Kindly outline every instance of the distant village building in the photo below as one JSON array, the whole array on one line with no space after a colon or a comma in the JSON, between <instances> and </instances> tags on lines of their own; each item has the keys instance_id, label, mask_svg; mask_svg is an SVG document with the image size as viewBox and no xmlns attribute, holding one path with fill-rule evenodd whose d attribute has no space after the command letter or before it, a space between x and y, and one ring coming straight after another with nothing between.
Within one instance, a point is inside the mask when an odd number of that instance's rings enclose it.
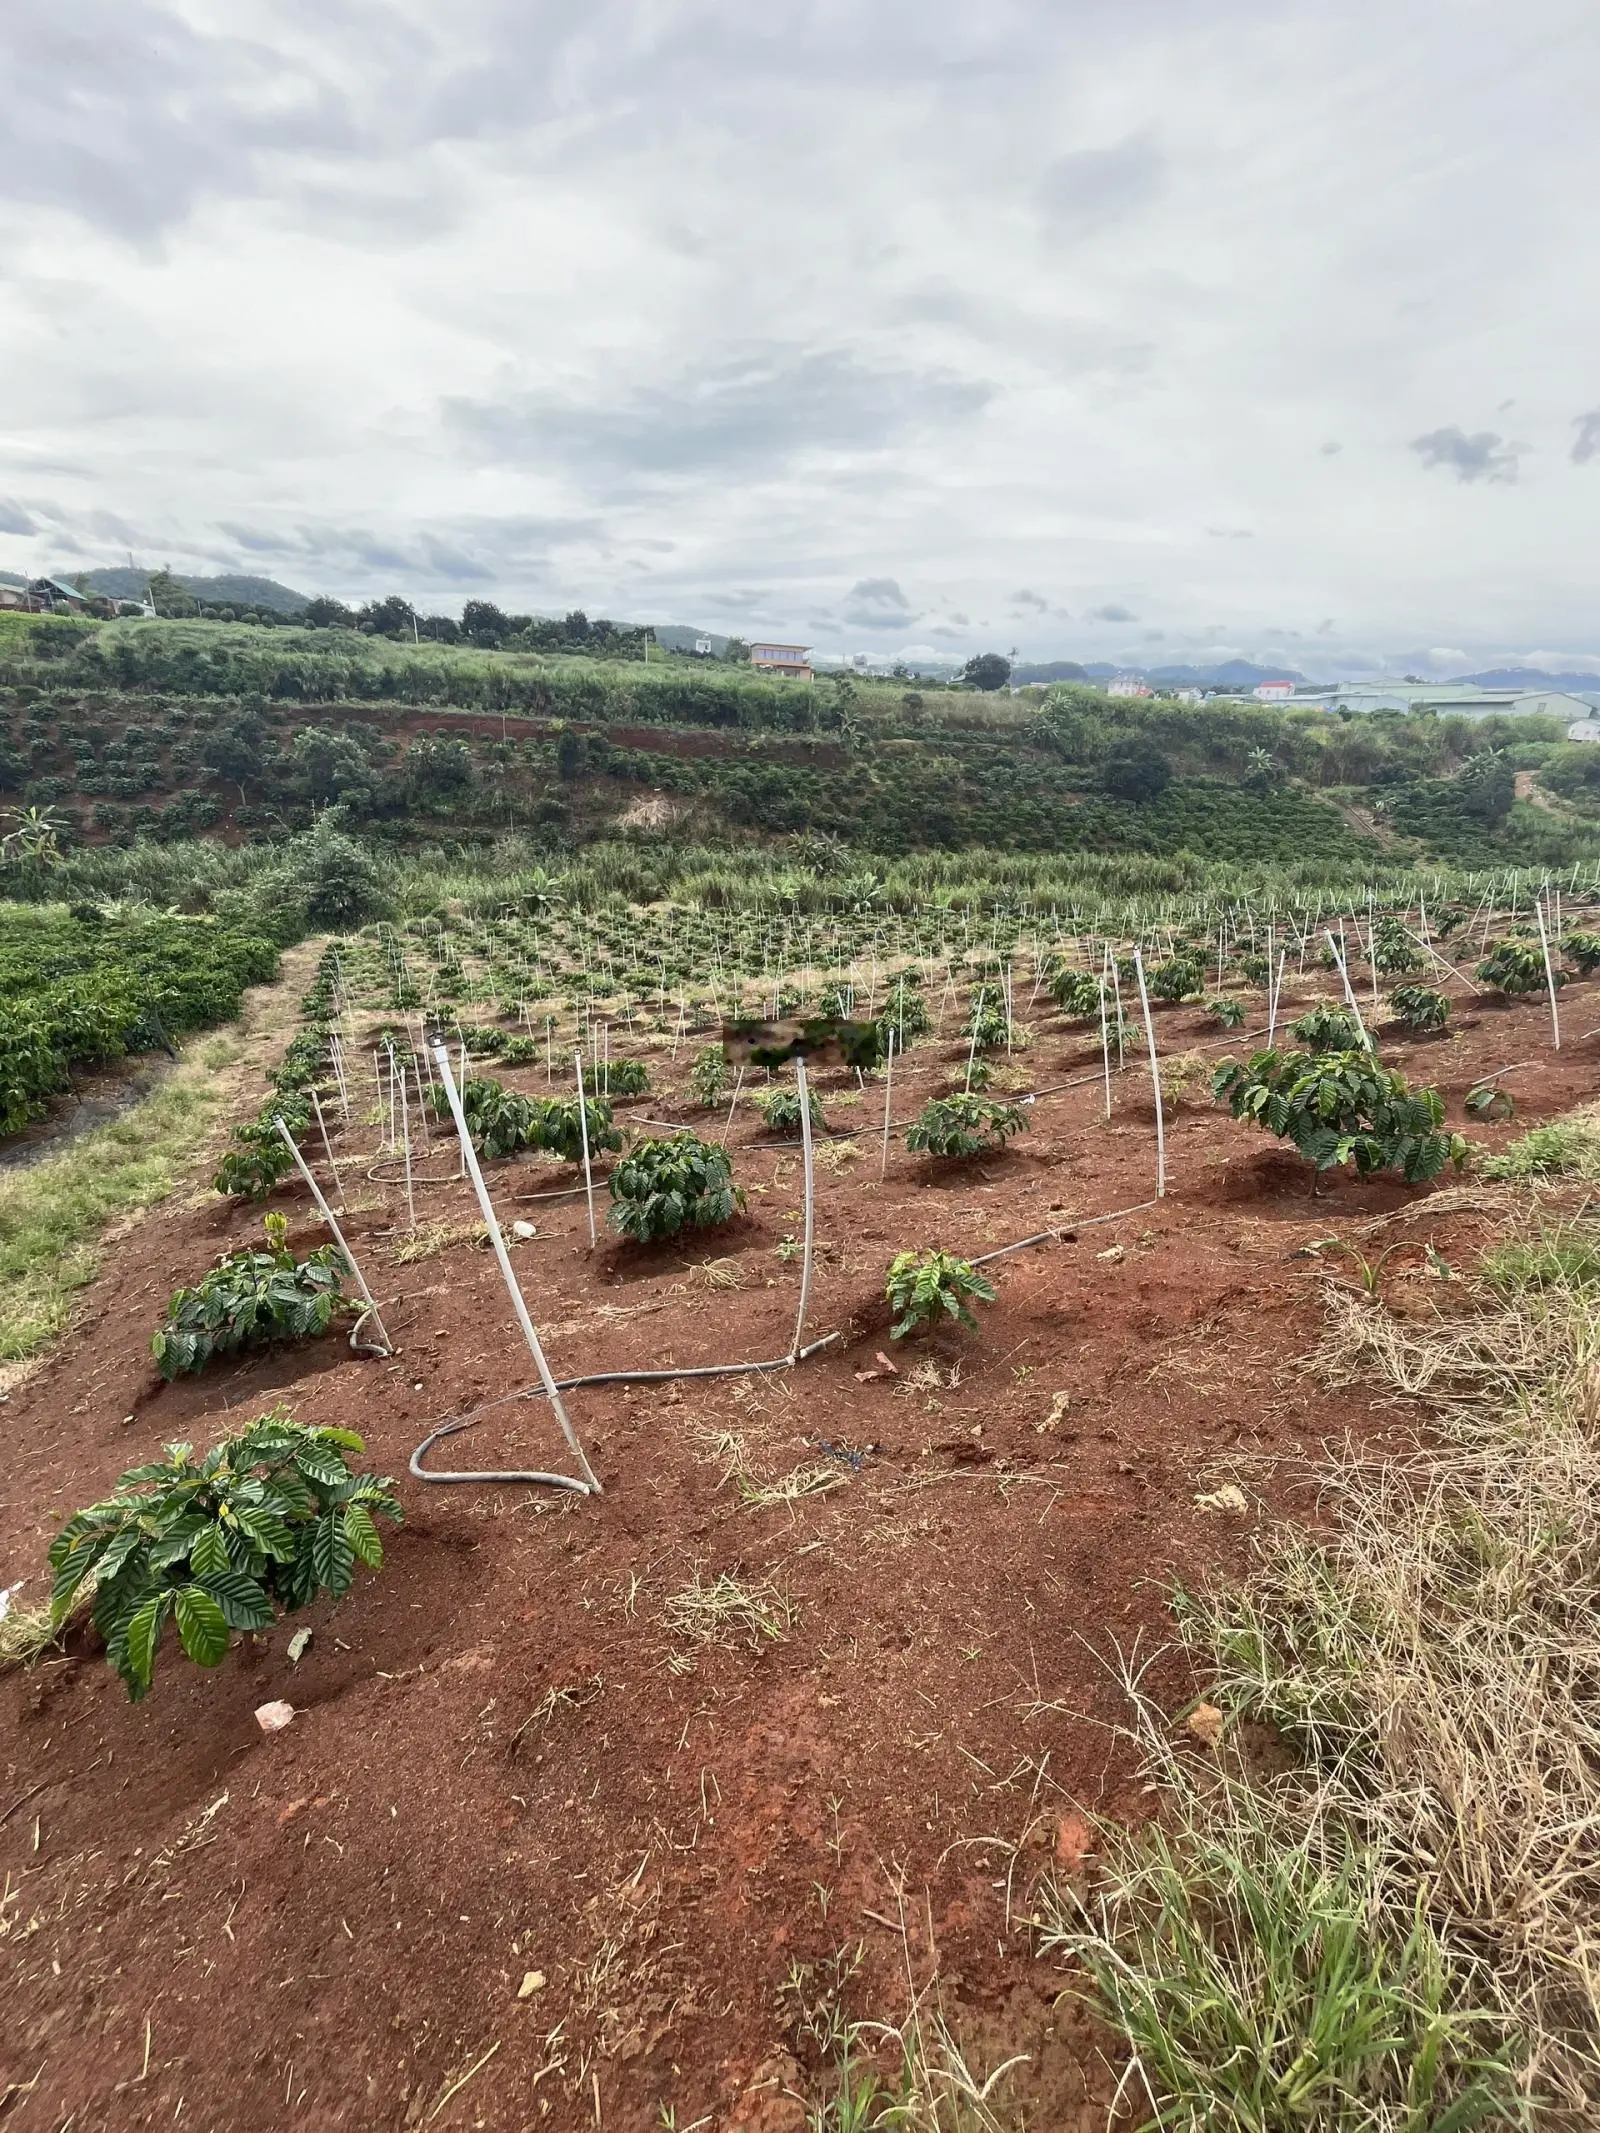
<instances>
[{"instance_id":1,"label":"distant village building","mask_svg":"<svg viewBox=\"0 0 1600 2133\"><path fill-rule=\"evenodd\" d=\"M91 598L73 586L49 577L38 577L28 582L24 604L34 612L87 612Z\"/></svg>"},{"instance_id":2,"label":"distant village building","mask_svg":"<svg viewBox=\"0 0 1600 2133\"><path fill-rule=\"evenodd\" d=\"M1202 703L1206 700L1206 692L1199 687L1185 686L1177 688L1173 693L1175 700L1180 703L1191 705Z\"/></svg>"},{"instance_id":3,"label":"distant village building","mask_svg":"<svg viewBox=\"0 0 1600 2133\"><path fill-rule=\"evenodd\" d=\"M1491 689L1469 683L1354 682L1299 692L1295 701L1330 710L1369 713L1387 711L1432 711L1441 716L1546 716L1586 721L1594 709L1584 697L1547 687L1532 689Z\"/></svg>"},{"instance_id":4,"label":"distant village building","mask_svg":"<svg viewBox=\"0 0 1600 2133\"><path fill-rule=\"evenodd\" d=\"M1591 716L1573 720L1568 726L1566 737L1569 742L1586 743L1600 743L1600 717Z\"/></svg>"},{"instance_id":5,"label":"distant village building","mask_svg":"<svg viewBox=\"0 0 1600 2133\"><path fill-rule=\"evenodd\" d=\"M701 657L707 657L711 656L713 649L711 638L704 636L699 636L694 640L693 649L694 654Z\"/></svg>"},{"instance_id":6,"label":"distant village building","mask_svg":"<svg viewBox=\"0 0 1600 2133\"><path fill-rule=\"evenodd\" d=\"M1295 685L1292 681L1270 680L1257 685L1253 693L1256 700L1263 702L1279 702L1292 699L1295 694Z\"/></svg>"},{"instance_id":7,"label":"distant village building","mask_svg":"<svg viewBox=\"0 0 1600 2133\"><path fill-rule=\"evenodd\" d=\"M1119 674L1108 684L1107 697L1122 698L1151 698L1155 693L1151 685L1140 676L1132 674Z\"/></svg>"},{"instance_id":8,"label":"distant village building","mask_svg":"<svg viewBox=\"0 0 1600 2133\"><path fill-rule=\"evenodd\" d=\"M759 671L807 681L814 679L814 671L809 658L810 648L803 645L756 643L750 647L750 664Z\"/></svg>"}]
</instances>

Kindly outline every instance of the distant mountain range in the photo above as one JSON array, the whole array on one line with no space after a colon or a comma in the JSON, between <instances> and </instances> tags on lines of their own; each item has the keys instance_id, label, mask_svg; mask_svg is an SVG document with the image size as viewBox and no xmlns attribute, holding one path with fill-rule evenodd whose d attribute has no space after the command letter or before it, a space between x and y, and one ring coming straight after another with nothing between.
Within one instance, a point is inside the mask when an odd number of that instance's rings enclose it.
<instances>
[{"instance_id":1,"label":"distant mountain range","mask_svg":"<svg viewBox=\"0 0 1600 2133\"><path fill-rule=\"evenodd\" d=\"M268 578L249 575L200 576L176 573L181 584L197 599L209 605L265 608L288 616L303 611L310 597ZM142 598L149 582L150 572L130 568L113 568L85 573L86 582L90 590L117 599Z\"/></svg>"},{"instance_id":2,"label":"distant mountain range","mask_svg":"<svg viewBox=\"0 0 1600 2133\"><path fill-rule=\"evenodd\" d=\"M1043 664L1020 663L1012 670L1012 681L1019 685L1047 684L1058 681L1106 682L1122 674L1132 674L1145 680L1178 686L1247 689L1268 681L1305 682L1307 678L1296 670L1259 666L1237 659L1210 666L1172 665L1147 668L1128 667L1099 662L1084 664L1060 661Z\"/></svg>"},{"instance_id":3,"label":"distant mountain range","mask_svg":"<svg viewBox=\"0 0 1600 2133\"><path fill-rule=\"evenodd\" d=\"M1554 674L1528 667L1508 667L1459 677L1455 679L1493 689L1533 689L1548 688L1575 692L1600 690L1600 674Z\"/></svg>"}]
</instances>

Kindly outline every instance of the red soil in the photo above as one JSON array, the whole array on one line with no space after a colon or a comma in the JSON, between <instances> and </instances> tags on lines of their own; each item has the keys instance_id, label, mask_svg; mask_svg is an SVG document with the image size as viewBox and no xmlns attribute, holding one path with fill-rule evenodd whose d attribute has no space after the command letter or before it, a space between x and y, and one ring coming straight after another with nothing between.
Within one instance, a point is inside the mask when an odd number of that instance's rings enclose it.
<instances>
[{"instance_id":1,"label":"red soil","mask_svg":"<svg viewBox=\"0 0 1600 2133\"><path fill-rule=\"evenodd\" d=\"M798 2128L819 2061L798 2031L795 1980L818 1997L835 1950L864 1951L845 2006L894 2019L937 1968L945 2012L978 2061L1029 2053L1002 2093L1052 2129L1103 2125L1116 2059L1029 1944L1030 1888L1053 1858L1081 1872L1085 1810L1137 1817L1146 1808L1124 1738L1119 1654L1150 1660L1171 1637L1171 1585L1241 1568L1256 1520L1276 1510L1309 1517L1318 1442L1391 1424L1361 1396L1330 1396L1296 1367L1318 1328L1317 1275L1302 1246L1416 1199L1397 1185L1339 1180L1313 1203L1303 1166L1193 1092L1167 1126L1171 1189L1164 1202L1001 1262L981 1335L890 1344L880 1286L893 1250L929 1242L972 1253L1154 1192L1149 1083L1131 1066L1107 1124L1096 1084L1040 1100L1023 1140L1000 1159L943 1167L893 1146L880 1182L877 1091L829 1116L862 1129L859 1160L818 1170L819 1263L809 1328L846 1337L790 1374L577 1392L570 1407L606 1492L593 1502L524 1488L429 1488L405 1474L409 1450L432 1424L533 1379L492 1256L467 1244L396 1266L405 1208L396 1187L364 1193L348 1227L400 1350L390 1363L357 1359L337 1340L165 1387L145 1356L166 1293L257 1224L213 1199L163 1210L112 1247L73 1336L8 1400L0 1585L27 1575L19 1605L43 1597L43 1551L61 1519L171 1438L205 1440L281 1398L304 1420L357 1427L406 1504L384 1571L308 1617L315 1641L291 1668L288 1622L204 1674L167 1649L150 1700L134 1708L88 1641L0 1683L0 1935L7 1963L0 2106L17 2129L645 2126ZM799 1226L799 1152L762 1146L752 1117L732 1137L749 1216L680 1250L588 1249L582 1200L526 1201L571 1175L545 1163L491 1167L498 1207L539 1227L513 1258L560 1373L781 1355L792 1337L799 1269L774 1251ZM1456 1035L1385 1053L1459 1102L1483 1071L1520 1060L1517 1131L1594 1093L1600 994L1584 985L1563 996L1568 1048L1552 1055L1544 1005L1468 1006ZM670 1596L724 1571L775 1590L794 1613L782 1638L694 1644L665 1617ZM554 1419L533 1401L500 1407L434 1453L434 1464L563 1464ZM818 1466L838 1485L788 1504L750 1505L725 1475L737 1456L757 1482ZM949 1080L958 1048L923 1045L895 1072L897 1117ZM1042 1087L1095 1057L1042 1011L1028 1074ZM1459 1261L1486 1232L1470 1211L1409 1225ZM455 1181L422 1190L427 1220L474 1220L469 1190ZM1188 1009L1160 1016L1163 1053L1214 1040ZM1176 1714L1193 1688L1170 1653L1146 1680ZM252 1708L286 1696L299 1711L287 1732L264 1739ZM1230 1478L1251 1500L1244 1518L1195 1504ZM691 1269L719 1257L743 1286L711 1287ZM353 1126L339 1146L352 1176L373 1135ZM925 1358L944 1382L911 1389ZM635 1109L689 1115L661 1096Z\"/></svg>"}]
</instances>

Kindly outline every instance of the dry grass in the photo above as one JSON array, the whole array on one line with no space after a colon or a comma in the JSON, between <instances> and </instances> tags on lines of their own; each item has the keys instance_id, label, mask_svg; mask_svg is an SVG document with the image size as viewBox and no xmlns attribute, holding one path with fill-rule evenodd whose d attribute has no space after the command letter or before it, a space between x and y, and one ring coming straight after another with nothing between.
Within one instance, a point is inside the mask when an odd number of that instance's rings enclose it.
<instances>
[{"instance_id":1,"label":"dry grass","mask_svg":"<svg viewBox=\"0 0 1600 2133\"><path fill-rule=\"evenodd\" d=\"M19 1608L13 1605L0 1618L0 1669L34 1663L58 1643L60 1633L52 1623L49 1605L33 1608Z\"/></svg>"},{"instance_id":2,"label":"dry grass","mask_svg":"<svg viewBox=\"0 0 1600 2133\"><path fill-rule=\"evenodd\" d=\"M481 1222L454 1222L439 1220L418 1225L414 1233L397 1241L390 1249L389 1258L395 1265L408 1265L418 1263L459 1245L487 1246L490 1237L487 1225Z\"/></svg>"},{"instance_id":3,"label":"dry grass","mask_svg":"<svg viewBox=\"0 0 1600 2133\"><path fill-rule=\"evenodd\" d=\"M1249 1585L1179 1599L1183 1641L1229 1729L1216 1759L1175 1750L1169 1726L1132 1683L1136 1734L1171 1812L1153 1835L1103 1831L1108 1873L1095 1908L1064 1892L1045 1900L1049 1939L1088 1965L1100 2002L1131 2043L1130 2075L1181 2122L1256 2128L1595 2124L1600 2111L1600 1288L1564 1275L1571 1258L1546 1250L1539 1279L1506 1287L1467 1282L1467 1316L1408 1320L1333 1288L1318 1361L1334 1383L1376 1382L1429 1404L1427 1442L1378 1460L1347 1447L1322 1478L1332 1537L1283 1526L1264 1537ZM1235 1749L1245 1720L1271 1726L1290 1763L1272 1776ZM1536 1223L1521 1243L1541 1249Z\"/></svg>"},{"instance_id":4,"label":"dry grass","mask_svg":"<svg viewBox=\"0 0 1600 2133\"><path fill-rule=\"evenodd\" d=\"M688 1585L666 1598L662 1614L671 1632L702 1645L741 1643L752 1650L783 1638L796 1620L799 1610L777 1587L766 1581L746 1583L728 1571L709 1579L697 1567Z\"/></svg>"},{"instance_id":5,"label":"dry grass","mask_svg":"<svg viewBox=\"0 0 1600 2133\"><path fill-rule=\"evenodd\" d=\"M711 1292L725 1292L742 1288L746 1278L736 1258L720 1257L691 1264L687 1271L688 1280L696 1286Z\"/></svg>"}]
</instances>

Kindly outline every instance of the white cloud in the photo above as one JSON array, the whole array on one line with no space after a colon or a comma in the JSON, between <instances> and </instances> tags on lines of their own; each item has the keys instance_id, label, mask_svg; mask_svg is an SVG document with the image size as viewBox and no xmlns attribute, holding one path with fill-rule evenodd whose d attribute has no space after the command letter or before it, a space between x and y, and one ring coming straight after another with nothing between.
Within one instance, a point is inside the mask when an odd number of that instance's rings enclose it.
<instances>
[{"instance_id":1,"label":"white cloud","mask_svg":"<svg viewBox=\"0 0 1600 2133\"><path fill-rule=\"evenodd\" d=\"M142 560L258 570L349 596L399 589L432 604L485 592L510 604L885 636L1034 657L1117 657L1135 614L1174 661L1300 643L1297 665L1368 667L1437 639L1471 665L1588 655L1600 282L1579 272L1600 168L1600 58L1588 0L1531 0L1515 11L1444 0L1242 0L1144 10L1105 0L883 0L872 8L543 0L170 0L82 0L45 36L12 41L0 86L0 568Z\"/></svg>"}]
</instances>

